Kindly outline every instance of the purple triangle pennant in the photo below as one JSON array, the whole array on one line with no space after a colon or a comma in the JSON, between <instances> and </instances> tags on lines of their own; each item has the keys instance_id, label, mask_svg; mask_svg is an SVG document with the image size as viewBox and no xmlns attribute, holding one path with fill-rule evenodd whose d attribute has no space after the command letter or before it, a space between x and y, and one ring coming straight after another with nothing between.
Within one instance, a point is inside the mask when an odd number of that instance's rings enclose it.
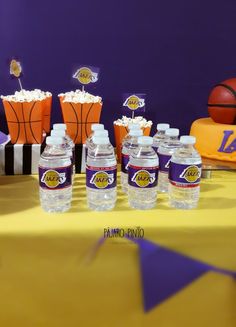
<instances>
[{"instance_id":1,"label":"purple triangle pennant","mask_svg":"<svg viewBox=\"0 0 236 327\"><path fill-rule=\"evenodd\" d=\"M138 245L139 249L139 257L142 285L143 301L144 311L147 312L149 311L159 304L171 297L207 272L211 271L225 275L236 279L236 271L233 271L216 267L171 250L142 238L135 238L131 237L126 234L124 237ZM97 252L107 238L103 235L96 244L95 248L95 252ZM115 231L117 232L119 229L110 230L111 238Z\"/></svg>"},{"instance_id":2,"label":"purple triangle pennant","mask_svg":"<svg viewBox=\"0 0 236 327\"><path fill-rule=\"evenodd\" d=\"M139 247L139 255L143 294L143 299L144 309L146 312L152 309L157 305L164 301L210 270L228 275L232 277L236 277L236 273L225 270L219 269L171 250L165 248L144 239L133 240Z\"/></svg>"}]
</instances>

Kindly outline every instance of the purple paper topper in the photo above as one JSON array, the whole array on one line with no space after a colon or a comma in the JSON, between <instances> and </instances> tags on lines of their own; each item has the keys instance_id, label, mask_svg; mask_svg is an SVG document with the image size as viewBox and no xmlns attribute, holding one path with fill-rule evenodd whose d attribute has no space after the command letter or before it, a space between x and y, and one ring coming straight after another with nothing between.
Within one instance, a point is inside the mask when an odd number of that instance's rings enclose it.
<instances>
[{"instance_id":1,"label":"purple paper topper","mask_svg":"<svg viewBox=\"0 0 236 327\"><path fill-rule=\"evenodd\" d=\"M76 79L80 84L84 85L88 85L92 83L92 84L97 82L99 78L100 68L91 66L85 66L79 65L81 66L78 66L73 74L73 79Z\"/></svg>"},{"instance_id":2,"label":"purple paper topper","mask_svg":"<svg viewBox=\"0 0 236 327\"><path fill-rule=\"evenodd\" d=\"M145 102L146 94L140 93L124 93L122 97L123 101L122 104L122 111L124 115L132 115L132 116L136 115L136 116L144 113L145 111Z\"/></svg>"}]
</instances>

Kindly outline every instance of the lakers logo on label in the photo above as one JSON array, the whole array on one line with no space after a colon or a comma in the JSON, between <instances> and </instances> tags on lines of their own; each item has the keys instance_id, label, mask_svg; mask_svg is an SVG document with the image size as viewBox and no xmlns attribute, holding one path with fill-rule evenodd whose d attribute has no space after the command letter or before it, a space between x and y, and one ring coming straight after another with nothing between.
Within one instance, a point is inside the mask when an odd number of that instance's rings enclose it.
<instances>
[{"instance_id":1,"label":"lakers logo on label","mask_svg":"<svg viewBox=\"0 0 236 327\"><path fill-rule=\"evenodd\" d=\"M154 183L155 181L155 173L149 173L149 172L145 170L141 170L137 172L136 172L132 178L132 182L136 183L136 185L143 188L148 186L149 185Z\"/></svg>"},{"instance_id":2,"label":"lakers logo on label","mask_svg":"<svg viewBox=\"0 0 236 327\"><path fill-rule=\"evenodd\" d=\"M47 170L43 175L41 179L41 182L45 184L48 188L55 188L59 185L64 183L66 180L66 174L64 173L58 173L57 171L53 170Z\"/></svg>"},{"instance_id":3,"label":"lakers logo on label","mask_svg":"<svg viewBox=\"0 0 236 327\"><path fill-rule=\"evenodd\" d=\"M10 63L10 74L13 75L18 78L20 77L22 70L20 62L19 62L14 59L12 59Z\"/></svg>"},{"instance_id":4,"label":"lakers logo on label","mask_svg":"<svg viewBox=\"0 0 236 327\"><path fill-rule=\"evenodd\" d=\"M92 71L90 68L86 67L81 67L83 68L78 69L74 75L73 74L73 78L75 78L82 84L88 84L97 82L98 78L98 74Z\"/></svg>"},{"instance_id":5,"label":"lakers logo on label","mask_svg":"<svg viewBox=\"0 0 236 327\"><path fill-rule=\"evenodd\" d=\"M145 106L145 100L138 97L139 96L133 95L129 97L128 97L123 104L123 106L127 106L130 110L137 110L137 109Z\"/></svg>"},{"instance_id":6,"label":"lakers logo on label","mask_svg":"<svg viewBox=\"0 0 236 327\"><path fill-rule=\"evenodd\" d=\"M197 166L196 166L193 165L188 167L181 173L180 178L184 178L187 182L191 182L193 183L197 181L200 178L201 174L201 169Z\"/></svg>"},{"instance_id":7,"label":"lakers logo on label","mask_svg":"<svg viewBox=\"0 0 236 327\"><path fill-rule=\"evenodd\" d=\"M98 188L103 189L110 185L114 182L114 174L109 174L105 172L96 172L92 177L90 181L90 183L95 185Z\"/></svg>"}]
</instances>

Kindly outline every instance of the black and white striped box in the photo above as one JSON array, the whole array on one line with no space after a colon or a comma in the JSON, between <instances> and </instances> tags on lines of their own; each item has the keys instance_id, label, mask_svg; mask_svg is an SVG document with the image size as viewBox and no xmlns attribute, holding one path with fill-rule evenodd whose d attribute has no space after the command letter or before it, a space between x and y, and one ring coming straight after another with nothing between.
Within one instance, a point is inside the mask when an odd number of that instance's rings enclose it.
<instances>
[{"instance_id":1,"label":"black and white striped box","mask_svg":"<svg viewBox=\"0 0 236 327\"><path fill-rule=\"evenodd\" d=\"M9 175L34 174L38 174L38 164L40 156L44 149L46 143L40 144L12 144L10 141L4 144L0 144L0 175ZM75 146L75 159L76 173L81 173L85 172L85 145L77 144Z\"/></svg>"}]
</instances>

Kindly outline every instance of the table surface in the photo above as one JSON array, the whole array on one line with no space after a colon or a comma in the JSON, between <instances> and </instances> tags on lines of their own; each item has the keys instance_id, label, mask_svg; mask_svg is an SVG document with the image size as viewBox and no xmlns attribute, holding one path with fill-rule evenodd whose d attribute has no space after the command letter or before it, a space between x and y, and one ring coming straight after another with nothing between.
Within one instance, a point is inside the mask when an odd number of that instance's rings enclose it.
<instances>
[{"instance_id":1,"label":"table surface","mask_svg":"<svg viewBox=\"0 0 236 327\"><path fill-rule=\"evenodd\" d=\"M140 227L144 229L145 238L179 252L219 267L236 270L235 252L236 248L236 172L213 171L211 179L202 179L199 206L193 210L178 210L168 207L167 194L159 194L156 208L148 211L138 211L129 208L126 197L118 186L118 200L115 209L109 212L93 212L88 209L86 203L85 175L77 175L74 181L72 207L66 214L50 214L43 212L39 205L38 180L36 176L0 176L0 284L1 288L0 307L0 326L38 327L91 326L110 326L111 320L114 326L158 326L162 327L171 326L199 326L234 327L236 322L235 306L236 290L235 282L229 277L211 273L207 274L147 314L143 314L139 267L136 246L124 240L110 239L106 242L93 259L90 265L85 264L89 255L106 228L119 228Z\"/></svg>"}]
</instances>

